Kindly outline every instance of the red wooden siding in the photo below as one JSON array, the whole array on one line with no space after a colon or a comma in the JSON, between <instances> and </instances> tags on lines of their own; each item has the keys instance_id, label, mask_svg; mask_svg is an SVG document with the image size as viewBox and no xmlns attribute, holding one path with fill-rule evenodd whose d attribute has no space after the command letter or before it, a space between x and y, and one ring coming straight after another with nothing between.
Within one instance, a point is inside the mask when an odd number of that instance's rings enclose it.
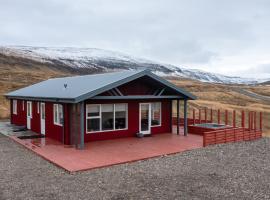
<instances>
[{"instance_id":1,"label":"red wooden siding","mask_svg":"<svg viewBox=\"0 0 270 200\"><path fill-rule=\"evenodd\" d=\"M63 127L58 125L55 125L53 121L53 103L47 102L45 102L45 116L46 120L45 125L45 133L46 137L51 137L49 138L55 139L61 142L63 141ZM25 99L24 104L24 112L22 109L22 100L17 100L17 114L13 114L12 100L10 100L11 104L11 123L17 125L22 125L26 126L27 124L27 114L26 116L27 110L27 102ZM40 111L38 114L37 109L38 102L34 101L32 101L32 113L31 126L31 130L34 132L39 133L41 132L40 127L40 122L41 124L40 117ZM68 126L68 121L67 124Z\"/></svg>"},{"instance_id":2,"label":"red wooden siding","mask_svg":"<svg viewBox=\"0 0 270 200\"><path fill-rule=\"evenodd\" d=\"M46 119L45 124L46 137L48 137L52 138L61 142L63 141L63 126L55 125L54 122L53 114L54 116L53 109L53 104L55 103L50 102L46 102L45 104L45 108L46 112L45 115Z\"/></svg>"},{"instance_id":3,"label":"red wooden siding","mask_svg":"<svg viewBox=\"0 0 270 200\"><path fill-rule=\"evenodd\" d=\"M126 130L108 131L101 132L95 133L86 133L86 126L85 129L85 142L118 138L135 136L139 131L139 104L145 102L161 102L161 115L162 113L161 122L161 126L151 127L151 134L166 133L171 132L171 101L162 99L163 100L140 100L142 101L134 100L121 100L123 101L115 100L89 100L84 103L100 104L109 103L128 103L128 127ZM55 125L53 121L53 102L45 102L45 116L46 120L45 125L45 136L57 140L66 144L70 144L70 121L69 104L63 104L64 114L64 126ZM22 101L18 99L17 104L17 115L11 114L11 122L16 125L25 125L26 127L27 121L26 111L27 109L27 101L25 101L24 111L22 111ZM37 102L32 100L32 109L31 130L35 132L40 133L41 132L40 128L40 113L41 112L37 113ZM11 112L12 114L12 105L11 107Z\"/></svg>"},{"instance_id":4,"label":"red wooden siding","mask_svg":"<svg viewBox=\"0 0 270 200\"><path fill-rule=\"evenodd\" d=\"M10 100L10 109L11 115L10 113L11 119L11 124L20 125L18 126L23 126L25 125L26 127L26 101L24 101L24 111L23 108L23 101L21 100L17 100L17 114L13 114L13 100Z\"/></svg>"}]
</instances>

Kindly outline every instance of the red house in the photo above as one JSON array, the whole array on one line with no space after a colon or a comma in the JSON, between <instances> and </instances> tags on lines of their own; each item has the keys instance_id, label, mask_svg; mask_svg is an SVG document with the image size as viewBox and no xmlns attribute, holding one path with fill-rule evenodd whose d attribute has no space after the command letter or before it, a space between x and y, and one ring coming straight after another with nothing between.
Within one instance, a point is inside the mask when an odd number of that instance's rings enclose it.
<instances>
[{"instance_id":1,"label":"red house","mask_svg":"<svg viewBox=\"0 0 270 200\"><path fill-rule=\"evenodd\" d=\"M139 133L144 135L164 133L172 132L172 101L177 99L177 114L179 120L179 101L183 99L184 103L185 135L187 135L187 101L197 98L195 96L177 87L171 83L147 70L141 71L124 71L120 72L50 79L6 94L6 98L10 99L11 124L26 126L28 129L59 141L65 144L73 144L82 149L85 142L133 136ZM179 127L177 131L179 134Z\"/></svg>"}]
</instances>

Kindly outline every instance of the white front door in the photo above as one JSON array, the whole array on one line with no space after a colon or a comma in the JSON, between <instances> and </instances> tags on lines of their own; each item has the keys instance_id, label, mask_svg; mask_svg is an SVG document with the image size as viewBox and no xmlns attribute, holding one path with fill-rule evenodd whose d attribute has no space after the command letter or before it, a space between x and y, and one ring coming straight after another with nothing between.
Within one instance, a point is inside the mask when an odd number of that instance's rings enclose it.
<instances>
[{"instance_id":1,"label":"white front door","mask_svg":"<svg viewBox=\"0 0 270 200\"><path fill-rule=\"evenodd\" d=\"M150 134L151 132L151 104L149 103L140 103L140 121L139 119L140 125L139 123L140 129L140 133L145 134Z\"/></svg>"},{"instance_id":2,"label":"white front door","mask_svg":"<svg viewBox=\"0 0 270 200\"><path fill-rule=\"evenodd\" d=\"M41 123L40 121L41 134L45 135L45 103L40 103L40 117Z\"/></svg>"},{"instance_id":3,"label":"white front door","mask_svg":"<svg viewBox=\"0 0 270 200\"><path fill-rule=\"evenodd\" d=\"M27 101L27 129L31 129L31 125L32 111L32 102L31 101Z\"/></svg>"}]
</instances>

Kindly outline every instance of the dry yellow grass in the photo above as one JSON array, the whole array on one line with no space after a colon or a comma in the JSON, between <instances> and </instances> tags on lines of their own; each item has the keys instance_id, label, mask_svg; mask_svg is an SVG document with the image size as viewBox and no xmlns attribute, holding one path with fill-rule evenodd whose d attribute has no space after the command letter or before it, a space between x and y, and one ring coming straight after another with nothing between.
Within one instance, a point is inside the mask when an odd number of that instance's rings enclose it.
<instances>
[{"instance_id":1,"label":"dry yellow grass","mask_svg":"<svg viewBox=\"0 0 270 200\"><path fill-rule=\"evenodd\" d=\"M173 80L172 82L180 87L184 88L196 95L198 98L198 100L189 102L189 108L206 108L204 107L211 108L216 110L218 109L223 110L228 110L230 114L230 120L232 119L231 114L233 110L236 110L237 119L238 119L237 123L240 124L241 114L241 110L248 111L252 111L263 112L263 128L265 136L270 136L270 102L266 102L259 100L243 95L231 90L231 87L239 87L264 95L269 95L270 90L270 86L245 86L227 85L215 84L203 83L195 81L185 80L180 81L178 80ZM223 114L223 120L224 120Z\"/></svg>"}]
</instances>

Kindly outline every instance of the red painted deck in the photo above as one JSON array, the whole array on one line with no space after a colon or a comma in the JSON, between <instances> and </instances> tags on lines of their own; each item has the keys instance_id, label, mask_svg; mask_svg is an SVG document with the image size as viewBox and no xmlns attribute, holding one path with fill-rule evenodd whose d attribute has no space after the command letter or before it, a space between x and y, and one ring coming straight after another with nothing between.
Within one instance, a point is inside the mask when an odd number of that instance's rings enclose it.
<instances>
[{"instance_id":1,"label":"red painted deck","mask_svg":"<svg viewBox=\"0 0 270 200\"><path fill-rule=\"evenodd\" d=\"M203 137L201 136L189 134L187 137L181 135L179 136L169 133L167 134L158 134L151 137L139 138L132 137L126 138L86 143L84 150L79 150L65 146L54 140L46 138L21 140L14 136L9 136L14 140L18 142L47 160L71 172L97 168L123 163L131 162L169 154L172 154L202 147L203 145Z\"/></svg>"}]
</instances>

